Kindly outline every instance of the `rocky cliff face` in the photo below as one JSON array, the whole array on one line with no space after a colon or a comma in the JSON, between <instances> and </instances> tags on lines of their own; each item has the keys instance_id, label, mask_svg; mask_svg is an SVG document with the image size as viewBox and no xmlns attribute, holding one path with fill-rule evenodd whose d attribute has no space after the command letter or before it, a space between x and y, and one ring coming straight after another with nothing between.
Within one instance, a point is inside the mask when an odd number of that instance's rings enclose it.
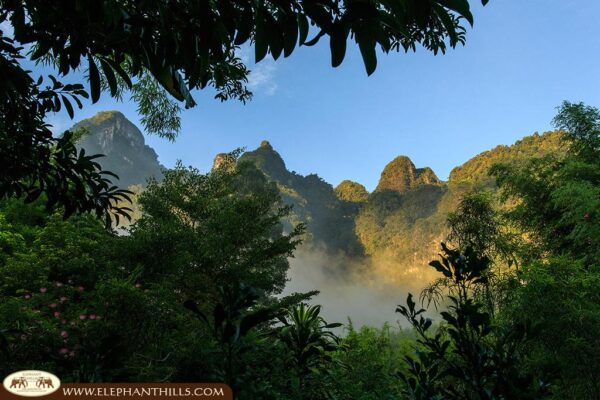
<instances>
[{"instance_id":1,"label":"rocky cliff face","mask_svg":"<svg viewBox=\"0 0 600 400\"><path fill-rule=\"evenodd\" d=\"M119 180L113 183L123 188L138 184L145 184L148 178L153 177L159 180L162 176L162 167L158 161L158 157L155 151L145 143L142 132L121 113L116 111L99 112L93 117L79 122L71 129L75 131L82 129L87 130L78 141L77 147L85 149L86 154L102 154L106 156L97 160L104 169L119 175Z\"/></svg>"},{"instance_id":2,"label":"rocky cliff face","mask_svg":"<svg viewBox=\"0 0 600 400\"><path fill-rule=\"evenodd\" d=\"M376 191L391 190L402 194L410 190L426 184L437 185L442 184L430 167L417 169L411 160L405 156L399 156L386 165L381 175Z\"/></svg>"},{"instance_id":3,"label":"rocky cliff face","mask_svg":"<svg viewBox=\"0 0 600 400\"><path fill-rule=\"evenodd\" d=\"M241 157L241 161L248 161L253 163L264 173L275 182L285 185L293 185L293 181L297 180L298 176L287 170L284 160L278 152L274 150L271 144L267 140L263 140L257 149L244 153Z\"/></svg>"},{"instance_id":4,"label":"rocky cliff face","mask_svg":"<svg viewBox=\"0 0 600 400\"><path fill-rule=\"evenodd\" d=\"M264 140L257 149L245 153L241 156L240 161L251 162L271 180L277 184L285 203L293 206L293 214L289 222L294 223L302 222L306 225L308 234L305 243L333 253L343 253L349 255L357 255L362 254L362 249L354 231L354 217L358 209L349 202L339 199L331 185L315 174L304 176L288 170L283 159L268 141Z\"/></svg>"}]
</instances>

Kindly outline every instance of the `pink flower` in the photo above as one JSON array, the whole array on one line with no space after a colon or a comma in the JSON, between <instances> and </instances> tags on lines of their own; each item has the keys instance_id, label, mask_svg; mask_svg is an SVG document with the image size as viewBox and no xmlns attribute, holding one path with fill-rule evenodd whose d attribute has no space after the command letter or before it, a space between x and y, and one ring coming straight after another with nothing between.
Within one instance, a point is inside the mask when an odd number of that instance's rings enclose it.
<instances>
[{"instance_id":1,"label":"pink flower","mask_svg":"<svg viewBox=\"0 0 600 400\"><path fill-rule=\"evenodd\" d=\"M61 302L65 302L69 299L67 297L63 296L61 298L60 296L60 300Z\"/></svg>"},{"instance_id":2,"label":"pink flower","mask_svg":"<svg viewBox=\"0 0 600 400\"><path fill-rule=\"evenodd\" d=\"M70 357L74 357L75 355L75 351L71 351L69 354Z\"/></svg>"},{"instance_id":3,"label":"pink flower","mask_svg":"<svg viewBox=\"0 0 600 400\"><path fill-rule=\"evenodd\" d=\"M53 309L57 307L57 304L56 303L52 303L48 306Z\"/></svg>"},{"instance_id":4,"label":"pink flower","mask_svg":"<svg viewBox=\"0 0 600 400\"><path fill-rule=\"evenodd\" d=\"M583 217L583 218L585 221L589 221L590 220L590 216L589 213L585 213Z\"/></svg>"},{"instance_id":5,"label":"pink flower","mask_svg":"<svg viewBox=\"0 0 600 400\"><path fill-rule=\"evenodd\" d=\"M68 349L63 347L64 348L59 349L59 354L64 355L68 353L69 351Z\"/></svg>"},{"instance_id":6,"label":"pink flower","mask_svg":"<svg viewBox=\"0 0 600 400\"><path fill-rule=\"evenodd\" d=\"M61 319L61 324L67 324L67 322L64 318L62 321Z\"/></svg>"},{"instance_id":7,"label":"pink flower","mask_svg":"<svg viewBox=\"0 0 600 400\"><path fill-rule=\"evenodd\" d=\"M95 320L97 316L95 315L97 314L90 314L89 317L89 319L94 320Z\"/></svg>"},{"instance_id":8,"label":"pink flower","mask_svg":"<svg viewBox=\"0 0 600 400\"><path fill-rule=\"evenodd\" d=\"M79 319L82 320L84 320L88 317L84 314L80 314L82 315L79 315Z\"/></svg>"},{"instance_id":9,"label":"pink flower","mask_svg":"<svg viewBox=\"0 0 600 400\"><path fill-rule=\"evenodd\" d=\"M78 289L79 292L83 292L84 291L84 287L83 286L79 286Z\"/></svg>"},{"instance_id":10,"label":"pink flower","mask_svg":"<svg viewBox=\"0 0 600 400\"><path fill-rule=\"evenodd\" d=\"M60 332L60 336L63 338L67 338L69 337L69 333L66 331L64 330Z\"/></svg>"},{"instance_id":11,"label":"pink flower","mask_svg":"<svg viewBox=\"0 0 600 400\"><path fill-rule=\"evenodd\" d=\"M136 283L135 286L136 288L140 288L142 285L140 283Z\"/></svg>"},{"instance_id":12,"label":"pink flower","mask_svg":"<svg viewBox=\"0 0 600 400\"><path fill-rule=\"evenodd\" d=\"M61 314L60 312L56 311L55 311L53 315L54 315L55 318L60 318Z\"/></svg>"},{"instance_id":13,"label":"pink flower","mask_svg":"<svg viewBox=\"0 0 600 400\"><path fill-rule=\"evenodd\" d=\"M24 296L25 299L30 299L31 297L31 295L29 294L27 294L25 295Z\"/></svg>"},{"instance_id":14,"label":"pink flower","mask_svg":"<svg viewBox=\"0 0 600 400\"><path fill-rule=\"evenodd\" d=\"M45 287L43 287L38 290L42 293L46 293L47 292L47 288Z\"/></svg>"}]
</instances>

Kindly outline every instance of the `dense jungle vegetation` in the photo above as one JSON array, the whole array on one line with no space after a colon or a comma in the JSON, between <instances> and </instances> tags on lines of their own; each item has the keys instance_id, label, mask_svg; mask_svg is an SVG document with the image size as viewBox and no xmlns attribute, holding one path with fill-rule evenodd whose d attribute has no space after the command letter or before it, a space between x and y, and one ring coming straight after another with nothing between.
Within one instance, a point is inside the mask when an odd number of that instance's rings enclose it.
<instances>
[{"instance_id":1,"label":"dense jungle vegetation","mask_svg":"<svg viewBox=\"0 0 600 400\"><path fill-rule=\"evenodd\" d=\"M0 316L2 360L0 374L35 368L51 371L67 382L136 381L223 381L232 386L238 399L600 399L600 338L600 267L600 111L584 104L563 103L555 120L565 152L528 155L519 162L492 165L488 172L499 191L483 186L467 192L447 218L448 236L441 245L440 258L430 264L440 277L422 291L390 305L406 323L402 326L356 327L322 319L319 306L308 304L314 293L300 293L285 297L277 296L285 285L288 260L302 240L305 226L281 223L292 210L282 200L276 185L237 152L227 155L216 169L206 174L181 165L165 173L162 182L151 182L138 198L142 213L126 235L116 235L94 213L65 216L61 209L48 211L43 196L30 204L16 198L2 200L0 216ZM347 183L351 201L361 199L361 188Z\"/></svg>"},{"instance_id":2,"label":"dense jungle vegetation","mask_svg":"<svg viewBox=\"0 0 600 400\"><path fill-rule=\"evenodd\" d=\"M249 101L252 95L247 86L249 70L236 52L243 45L252 45L257 63L268 55L275 59L291 56L296 48L328 40L332 67L343 64L348 43L355 42L368 75L377 69L377 54L423 49L436 55L463 44L473 19L469 0L335 1L252 1L174 2L0 0L0 163L0 374L35 368L53 372L66 382L227 382L239 399L600 399L600 221L600 111L584 104L563 103L554 122L559 132L553 136L563 151L546 151L535 146L537 138L522 145L523 153L500 147L492 155L509 156L520 162L496 163L483 157L453 172L450 180L462 195L418 232L429 232L434 225L447 224L447 235L440 244L440 257L429 265L439 276L422 291L392 304L404 326L358 327L321 318L321 307L310 302L315 292L281 296L291 259L308 229L284 199L320 197L325 207L296 211L329 215L329 203L341 219L324 220L313 236L331 237L348 254L367 254L402 239L401 235L375 236L381 225L393 226L412 218L406 207L429 198L432 211L446 189L430 169L415 169L409 159L399 158L393 163L414 175L408 180L391 167L375 195L348 181L334 193L316 176L280 175L296 188L282 195L281 186L238 152L225 155L219 166L207 174L181 164L139 192L137 218L124 235L112 228L129 215L127 204L132 192L115 187L94 156L78 150L75 131L54 136L46 119L63 109L72 119L85 100L97 103L102 95L134 101L146 131L173 140L181 129L180 111L196 106L193 92L211 88L215 99ZM359 214L358 237L341 235L340 226L352 227L354 214ZM430 246L427 234L411 234L412 245ZM53 74L31 70L26 64L51 69Z\"/></svg>"}]
</instances>

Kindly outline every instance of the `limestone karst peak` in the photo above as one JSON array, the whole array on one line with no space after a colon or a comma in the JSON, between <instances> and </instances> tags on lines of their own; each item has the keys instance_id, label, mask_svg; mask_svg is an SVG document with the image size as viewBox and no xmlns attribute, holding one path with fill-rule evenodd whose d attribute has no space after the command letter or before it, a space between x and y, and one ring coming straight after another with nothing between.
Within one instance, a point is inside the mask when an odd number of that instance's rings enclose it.
<instances>
[{"instance_id":1,"label":"limestone karst peak","mask_svg":"<svg viewBox=\"0 0 600 400\"><path fill-rule=\"evenodd\" d=\"M364 185L350 180L345 180L336 186L334 190L337 197L341 200L350 202L355 203L360 203L368 201L369 194Z\"/></svg>"},{"instance_id":2,"label":"limestone karst peak","mask_svg":"<svg viewBox=\"0 0 600 400\"><path fill-rule=\"evenodd\" d=\"M115 173L119 176L119 180L113 179L113 183L123 188L137 184L145 184L148 178L152 177L158 179L162 178L162 167L158 161L158 157L155 151L145 143L144 136L140 130L119 111L102 111L90 118L82 120L73 126L70 130L84 133L77 141L77 147L85 149L86 154L102 154L106 156L96 160L104 169Z\"/></svg>"},{"instance_id":3,"label":"limestone karst peak","mask_svg":"<svg viewBox=\"0 0 600 400\"><path fill-rule=\"evenodd\" d=\"M441 183L431 168L427 167L423 168L417 168L409 157L402 155L397 157L385 166L382 172L376 191L391 190L402 193L422 185L428 184L437 185Z\"/></svg>"}]
</instances>

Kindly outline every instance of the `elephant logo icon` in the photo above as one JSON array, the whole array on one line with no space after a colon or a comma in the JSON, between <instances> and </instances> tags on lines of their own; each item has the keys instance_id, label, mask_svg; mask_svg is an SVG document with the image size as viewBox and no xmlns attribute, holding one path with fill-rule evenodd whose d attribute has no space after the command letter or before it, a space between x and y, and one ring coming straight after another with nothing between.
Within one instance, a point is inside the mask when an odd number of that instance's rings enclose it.
<instances>
[{"instance_id":1,"label":"elephant logo icon","mask_svg":"<svg viewBox=\"0 0 600 400\"><path fill-rule=\"evenodd\" d=\"M27 379L23 377L19 377L21 378L13 378L11 383L10 388L17 388L15 387L22 388L20 387L26 388L28 385Z\"/></svg>"},{"instance_id":2,"label":"elephant logo icon","mask_svg":"<svg viewBox=\"0 0 600 400\"><path fill-rule=\"evenodd\" d=\"M56 391L60 386L60 382L59 378L49 372L36 370L28 370L24 371L19 371L11 374L4 379L3 384L4 389L12 394L25 397L36 397L48 395ZM0 398L3 397L0 389Z\"/></svg>"},{"instance_id":3,"label":"elephant logo icon","mask_svg":"<svg viewBox=\"0 0 600 400\"><path fill-rule=\"evenodd\" d=\"M50 388L54 388L53 383L51 378L40 377L37 379L36 386L39 387L46 388L46 387Z\"/></svg>"}]
</instances>

